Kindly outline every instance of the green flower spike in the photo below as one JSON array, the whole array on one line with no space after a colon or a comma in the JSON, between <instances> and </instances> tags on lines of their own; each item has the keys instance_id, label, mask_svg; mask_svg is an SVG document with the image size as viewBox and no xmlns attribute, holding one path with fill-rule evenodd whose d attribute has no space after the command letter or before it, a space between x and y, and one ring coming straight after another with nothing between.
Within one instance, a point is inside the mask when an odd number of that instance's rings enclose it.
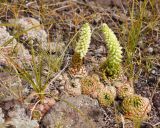
<instances>
[{"instance_id":1,"label":"green flower spike","mask_svg":"<svg viewBox=\"0 0 160 128\"><path fill-rule=\"evenodd\" d=\"M105 41L108 48L108 57L106 61L102 64L101 69L104 74L104 76L113 76L113 77L119 74L121 68L122 56L122 48L119 43L119 42L116 37L116 36L113 31L109 28L107 24L103 23L101 28L104 38Z\"/></svg>"},{"instance_id":2,"label":"green flower spike","mask_svg":"<svg viewBox=\"0 0 160 128\"><path fill-rule=\"evenodd\" d=\"M125 97L122 103L122 109L126 118L130 119L134 121L143 120L147 118L147 112L148 114L151 110L151 106L149 100L147 98L137 95L132 95Z\"/></svg>"},{"instance_id":3,"label":"green flower spike","mask_svg":"<svg viewBox=\"0 0 160 128\"><path fill-rule=\"evenodd\" d=\"M86 54L88 50L91 39L91 31L90 27L88 23L85 23L82 27L79 34L79 39L77 43L76 42L75 53L78 54L79 54L81 60L82 59L83 59Z\"/></svg>"},{"instance_id":4,"label":"green flower spike","mask_svg":"<svg viewBox=\"0 0 160 128\"><path fill-rule=\"evenodd\" d=\"M71 68L70 71L72 74L76 74L76 72L80 71L83 63L83 59L87 53L90 43L91 39L91 29L88 23L85 23L81 28L79 34L79 38L76 44L74 52L75 52L72 58L71 66L72 70Z\"/></svg>"}]
</instances>

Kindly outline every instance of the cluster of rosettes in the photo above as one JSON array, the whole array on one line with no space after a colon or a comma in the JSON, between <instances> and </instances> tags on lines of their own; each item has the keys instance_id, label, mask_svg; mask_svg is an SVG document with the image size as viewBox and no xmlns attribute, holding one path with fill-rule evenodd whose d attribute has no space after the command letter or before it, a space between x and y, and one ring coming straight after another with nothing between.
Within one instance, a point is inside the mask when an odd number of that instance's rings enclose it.
<instances>
[{"instance_id":1,"label":"cluster of rosettes","mask_svg":"<svg viewBox=\"0 0 160 128\"><path fill-rule=\"evenodd\" d=\"M83 59L87 52L90 44L91 38L91 29L88 23L85 23L81 28L80 32L79 33L79 38L77 44L76 42L75 53L78 54L79 54L81 60L82 59Z\"/></svg>"},{"instance_id":2,"label":"cluster of rosettes","mask_svg":"<svg viewBox=\"0 0 160 128\"><path fill-rule=\"evenodd\" d=\"M100 104L105 107L108 106L110 106L113 102L116 96L116 90L114 86L108 86L104 87L104 86L100 81L98 76L94 74L95 75L84 77L80 80L81 84L81 89L83 94L88 95L94 98L97 98Z\"/></svg>"},{"instance_id":3,"label":"cluster of rosettes","mask_svg":"<svg viewBox=\"0 0 160 128\"><path fill-rule=\"evenodd\" d=\"M107 24L103 24L101 28L104 38L105 41L108 48L108 57L106 61L102 65L101 69L104 74L108 76L114 76L119 74L121 68L122 54L122 48L119 43L119 42L116 37L116 36L113 31L109 28Z\"/></svg>"},{"instance_id":4,"label":"cluster of rosettes","mask_svg":"<svg viewBox=\"0 0 160 128\"><path fill-rule=\"evenodd\" d=\"M147 112L148 114L151 110L151 106L150 103L148 99L139 95L133 94L135 95L132 95L125 97L122 103L122 109L126 118L130 119L134 121L136 121L143 120L147 118Z\"/></svg>"},{"instance_id":5,"label":"cluster of rosettes","mask_svg":"<svg viewBox=\"0 0 160 128\"><path fill-rule=\"evenodd\" d=\"M94 98L97 98L101 106L105 106L103 107L109 106L113 103L116 97L116 96L122 100L121 108L124 113L125 117L132 120L138 120L146 118L151 109L151 106L148 99L144 97L134 94L134 89L132 85L129 82L121 80L122 81L118 81L112 82L113 86L105 86L101 83L99 79L98 79L94 76L85 76L87 77L83 77L80 81L82 93L90 96ZM104 76L114 77L118 75L120 75L119 74L121 70L122 54L122 48L119 43L114 32L106 25L108 24L103 24L101 28L104 38L105 41L108 48L108 57L106 61L101 65L101 70ZM91 35L90 25L87 23L82 26L82 27L80 31L80 36L75 48L75 53L72 59L72 66L74 70L74 71L78 72L82 64L84 56L86 55L90 43ZM74 69L79 69L77 70Z\"/></svg>"}]
</instances>

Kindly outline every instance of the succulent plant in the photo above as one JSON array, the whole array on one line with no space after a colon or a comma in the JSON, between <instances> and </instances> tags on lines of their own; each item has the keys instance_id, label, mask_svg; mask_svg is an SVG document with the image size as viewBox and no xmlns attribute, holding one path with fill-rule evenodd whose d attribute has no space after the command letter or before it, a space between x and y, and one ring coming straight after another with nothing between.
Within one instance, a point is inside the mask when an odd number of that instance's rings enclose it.
<instances>
[{"instance_id":1,"label":"succulent plant","mask_svg":"<svg viewBox=\"0 0 160 128\"><path fill-rule=\"evenodd\" d=\"M101 105L107 107L105 106L109 106L113 103L116 96L116 91L115 87L111 86L107 86L104 88L102 88L98 95L98 100L100 104Z\"/></svg>"},{"instance_id":2,"label":"succulent plant","mask_svg":"<svg viewBox=\"0 0 160 128\"><path fill-rule=\"evenodd\" d=\"M98 78L94 75L91 76L83 77L80 82L81 82L81 87L82 93L88 95L92 96L97 95L95 94L100 92L98 91L102 90L100 89L104 87L103 86L100 82Z\"/></svg>"},{"instance_id":3,"label":"succulent plant","mask_svg":"<svg viewBox=\"0 0 160 128\"><path fill-rule=\"evenodd\" d=\"M108 57L106 61L101 65L101 69L103 73L104 76L110 76L114 77L119 74L121 69L122 53L122 48L119 43L119 41L118 41L116 36L113 31L109 28L107 24L103 23L101 29L104 37L104 41L105 41L108 48Z\"/></svg>"},{"instance_id":4,"label":"succulent plant","mask_svg":"<svg viewBox=\"0 0 160 128\"><path fill-rule=\"evenodd\" d=\"M135 95L137 94L134 95L130 95L124 98L123 102L122 103L122 109L126 118L130 119L134 121L143 120L147 118L147 112L148 114L151 110L151 106L149 101L150 100L146 98L139 95Z\"/></svg>"},{"instance_id":5,"label":"succulent plant","mask_svg":"<svg viewBox=\"0 0 160 128\"><path fill-rule=\"evenodd\" d=\"M114 84L112 85L116 87L117 96L121 99L122 99L127 96L135 94L134 93L134 89L130 84L129 82L125 83L116 81L117 82L112 83Z\"/></svg>"},{"instance_id":6,"label":"succulent plant","mask_svg":"<svg viewBox=\"0 0 160 128\"><path fill-rule=\"evenodd\" d=\"M80 71L81 68L83 63L83 59L85 56L88 50L91 39L91 29L88 23L85 23L81 28L79 34L79 38L76 44L73 57L72 58L71 66L70 71L70 73L74 74L79 71Z\"/></svg>"},{"instance_id":7,"label":"succulent plant","mask_svg":"<svg viewBox=\"0 0 160 128\"><path fill-rule=\"evenodd\" d=\"M71 74L75 76L75 75L80 74L78 75L85 74L86 70L85 71L85 67L82 66L83 61L84 60L80 59L80 55L77 53L75 53L72 58L71 67L69 70Z\"/></svg>"}]
</instances>

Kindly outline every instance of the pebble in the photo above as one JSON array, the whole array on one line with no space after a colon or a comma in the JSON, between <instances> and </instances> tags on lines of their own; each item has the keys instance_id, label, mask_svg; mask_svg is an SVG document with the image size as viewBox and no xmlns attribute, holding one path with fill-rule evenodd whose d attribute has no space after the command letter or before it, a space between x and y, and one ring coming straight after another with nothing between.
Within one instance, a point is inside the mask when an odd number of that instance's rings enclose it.
<instances>
[{"instance_id":1,"label":"pebble","mask_svg":"<svg viewBox=\"0 0 160 128\"><path fill-rule=\"evenodd\" d=\"M148 50L149 53L153 53L153 48L151 47L149 47Z\"/></svg>"},{"instance_id":2,"label":"pebble","mask_svg":"<svg viewBox=\"0 0 160 128\"><path fill-rule=\"evenodd\" d=\"M156 74L156 71L154 70L151 71L152 74Z\"/></svg>"},{"instance_id":3,"label":"pebble","mask_svg":"<svg viewBox=\"0 0 160 128\"><path fill-rule=\"evenodd\" d=\"M59 95L59 91L57 90L52 90L52 94L55 96Z\"/></svg>"},{"instance_id":4,"label":"pebble","mask_svg":"<svg viewBox=\"0 0 160 128\"><path fill-rule=\"evenodd\" d=\"M58 78L58 80L63 80L63 76L61 74Z\"/></svg>"},{"instance_id":5,"label":"pebble","mask_svg":"<svg viewBox=\"0 0 160 128\"><path fill-rule=\"evenodd\" d=\"M63 80L58 84L63 85L65 84L65 80Z\"/></svg>"},{"instance_id":6,"label":"pebble","mask_svg":"<svg viewBox=\"0 0 160 128\"><path fill-rule=\"evenodd\" d=\"M64 86L60 86L59 88L60 90L64 90Z\"/></svg>"},{"instance_id":7,"label":"pebble","mask_svg":"<svg viewBox=\"0 0 160 128\"><path fill-rule=\"evenodd\" d=\"M105 48L104 50L104 46L99 46L99 47L95 52L96 54L100 54L104 52Z\"/></svg>"}]
</instances>

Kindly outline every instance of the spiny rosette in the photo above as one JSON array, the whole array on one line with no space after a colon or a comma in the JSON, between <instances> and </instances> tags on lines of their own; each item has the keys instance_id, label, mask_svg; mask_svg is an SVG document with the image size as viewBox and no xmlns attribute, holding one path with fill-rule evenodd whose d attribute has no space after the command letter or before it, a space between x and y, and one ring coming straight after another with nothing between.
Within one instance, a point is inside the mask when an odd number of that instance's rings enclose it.
<instances>
[{"instance_id":1,"label":"spiny rosette","mask_svg":"<svg viewBox=\"0 0 160 128\"><path fill-rule=\"evenodd\" d=\"M108 57L107 59L101 67L102 72L106 74L108 76L115 76L119 74L120 73L122 58L122 48L119 43L119 41L118 41L116 36L113 31L109 28L107 24L103 23L105 24L102 24L101 29L103 34L104 40L105 41L108 48Z\"/></svg>"},{"instance_id":2,"label":"spiny rosette","mask_svg":"<svg viewBox=\"0 0 160 128\"><path fill-rule=\"evenodd\" d=\"M101 106L105 106L103 107L109 106L114 102L116 95L116 91L115 87L111 86L106 86L105 88L101 89L101 90L98 95L98 100Z\"/></svg>"},{"instance_id":3,"label":"spiny rosette","mask_svg":"<svg viewBox=\"0 0 160 128\"><path fill-rule=\"evenodd\" d=\"M80 55L80 59L83 59L87 52L89 47L89 45L91 41L91 29L89 24L87 23L83 24L83 25L80 30L79 34L79 38L76 44L75 49L75 53Z\"/></svg>"},{"instance_id":4,"label":"spiny rosette","mask_svg":"<svg viewBox=\"0 0 160 128\"><path fill-rule=\"evenodd\" d=\"M69 74L73 77L83 77L87 75L87 72L85 66L83 66L83 61L84 60L80 59L80 55L76 53L75 53L72 58L71 67L69 69Z\"/></svg>"},{"instance_id":5,"label":"spiny rosette","mask_svg":"<svg viewBox=\"0 0 160 128\"><path fill-rule=\"evenodd\" d=\"M121 99L125 98L127 96L135 94L134 93L134 89L129 82L125 82L124 84L124 82L116 81L113 83L113 86L115 86L117 94L117 96Z\"/></svg>"},{"instance_id":6,"label":"spiny rosette","mask_svg":"<svg viewBox=\"0 0 160 128\"><path fill-rule=\"evenodd\" d=\"M132 95L125 97L122 103L122 109L126 118L133 120L133 121L144 120L147 118L147 112L148 114L151 110L151 106L148 98L143 97L139 95L135 95L137 94L133 95Z\"/></svg>"},{"instance_id":7,"label":"spiny rosette","mask_svg":"<svg viewBox=\"0 0 160 128\"><path fill-rule=\"evenodd\" d=\"M94 98L96 98L97 92L98 94L102 87L103 88L104 87L102 83L100 83L100 82L96 75L91 75L93 76L89 76L82 78L80 82L81 82L81 89L83 94L89 95L93 97Z\"/></svg>"}]
</instances>

